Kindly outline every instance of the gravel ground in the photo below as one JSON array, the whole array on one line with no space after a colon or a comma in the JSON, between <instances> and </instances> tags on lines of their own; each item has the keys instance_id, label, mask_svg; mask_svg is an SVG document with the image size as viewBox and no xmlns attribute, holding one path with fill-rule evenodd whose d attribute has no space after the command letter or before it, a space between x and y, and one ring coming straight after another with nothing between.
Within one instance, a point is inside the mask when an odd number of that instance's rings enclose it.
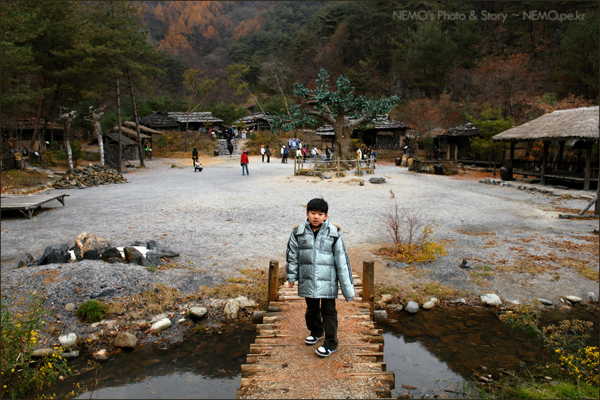
<instances>
[{"instance_id":1,"label":"gravel ground","mask_svg":"<svg viewBox=\"0 0 600 400\"><path fill-rule=\"evenodd\" d=\"M343 178L321 179L317 177L293 176L293 162L282 164L278 158L269 164L260 162L260 157L250 157L250 176L242 176L238 158L223 157L202 159L204 171L195 173L189 159L157 159L146 162L147 168L130 170L125 175L129 182L82 189L53 190L49 193L68 194L64 207L57 202L48 204L30 220L19 216L3 218L1 224L1 262L3 298L42 290L56 307L72 302L77 305L91 297L105 299L139 292L161 282L187 293L193 293L202 285L212 285L240 275L239 271L251 267L268 269L269 260L277 260L284 266L286 245L292 226L305 220L305 203L315 197L324 197L330 204L330 221L339 224L354 269L360 273L362 260L369 258L376 260L376 281L391 285L408 285L414 281L399 269L387 267L387 261L373 254L375 250L389 244L383 217L391 208L390 190L394 192L401 206L421 215L423 221L438 224L434 237L446 240L447 255L432 263L420 267L426 278L473 292L494 291L507 300L542 297L555 301L566 294L585 297L588 292L598 293L597 282L584 279L572 269L559 263L561 258L576 257L588 266L598 269L598 236L592 233L599 221L559 219L559 208L581 210L589 201L579 195L593 195L593 191L561 191L571 196L555 196L442 176L413 173L391 164L377 166L375 176L385 177L386 184L371 184L368 180L372 175L363 176L364 186L358 185L361 179L351 174ZM92 233L118 247L153 240L180 253L173 261L182 267L152 273L136 266L91 261L16 269L17 262L26 252L39 258L46 246L67 243L74 245L76 237L83 232ZM544 259L556 265L551 274L506 273L487 279L483 287L458 266L464 258L473 266L510 264L522 259Z\"/></svg>"}]
</instances>

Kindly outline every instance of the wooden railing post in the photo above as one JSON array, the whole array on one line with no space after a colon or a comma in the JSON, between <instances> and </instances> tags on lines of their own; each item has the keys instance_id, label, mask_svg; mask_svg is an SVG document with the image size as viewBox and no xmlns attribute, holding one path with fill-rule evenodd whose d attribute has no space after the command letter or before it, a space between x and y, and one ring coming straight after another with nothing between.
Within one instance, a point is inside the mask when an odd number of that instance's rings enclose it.
<instances>
[{"instance_id":1,"label":"wooden railing post","mask_svg":"<svg viewBox=\"0 0 600 400\"><path fill-rule=\"evenodd\" d=\"M368 301L370 305L371 316L373 315L374 305L374 260L364 260L363 263L363 277L362 281L363 285L362 290L362 297L363 301Z\"/></svg>"},{"instance_id":2,"label":"wooden railing post","mask_svg":"<svg viewBox=\"0 0 600 400\"><path fill-rule=\"evenodd\" d=\"M267 307L271 301L276 301L278 298L278 284L279 262L276 260L271 260L269 264L268 290Z\"/></svg>"}]
</instances>

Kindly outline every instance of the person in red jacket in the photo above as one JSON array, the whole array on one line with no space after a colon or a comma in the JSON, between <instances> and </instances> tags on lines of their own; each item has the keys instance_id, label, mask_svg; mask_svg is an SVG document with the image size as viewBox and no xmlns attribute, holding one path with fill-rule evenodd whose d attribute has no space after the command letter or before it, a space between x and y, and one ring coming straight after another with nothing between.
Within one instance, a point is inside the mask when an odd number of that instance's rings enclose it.
<instances>
[{"instance_id":1,"label":"person in red jacket","mask_svg":"<svg viewBox=\"0 0 600 400\"><path fill-rule=\"evenodd\" d=\"M240 160L242 168L242 174L244 175L248 174L249 175L248 167L249 161L247 150L244 150L241 156L241 160Z\"/></svg>"}]
</instances>

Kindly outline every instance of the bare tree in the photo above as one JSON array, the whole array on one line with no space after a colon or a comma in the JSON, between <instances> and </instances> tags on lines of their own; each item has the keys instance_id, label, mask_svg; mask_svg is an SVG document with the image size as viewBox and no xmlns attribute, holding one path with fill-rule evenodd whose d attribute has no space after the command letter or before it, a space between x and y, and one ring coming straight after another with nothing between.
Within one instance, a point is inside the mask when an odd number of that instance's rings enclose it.
<instances>
[{"instance_id":1,"label":"bare tree","mask_svg":"<svg viewBox=\"0 0 600 400\"><path fill-rule=\"evenodd\" d=\"M104 105L97 109L92 106L89 107L89 115L83 119L87 120L85 121L90 121L94 127L94 131L97 137L99 145L100 157L100 161L101 165L105 166L105 159L103 145L102 131L100 121L105 115L104 110L106 106Z\"/></svg>"},{"instance_id":2,"label":"bare tree","mask_svg":"<svg viewBox=\"0 0 600 400\"><path fill-rule=\"evenodd\" d=\"M73 110L69 111L64 107L61 107L60 110L59 119L64 121L65 129L63 136L63 144L65 149L67 153L67 164L69 172L73 174L74 170L72 152L70 144L70 130L72 121L77 115L77 111Z\"/></svg>"}]
</instances>

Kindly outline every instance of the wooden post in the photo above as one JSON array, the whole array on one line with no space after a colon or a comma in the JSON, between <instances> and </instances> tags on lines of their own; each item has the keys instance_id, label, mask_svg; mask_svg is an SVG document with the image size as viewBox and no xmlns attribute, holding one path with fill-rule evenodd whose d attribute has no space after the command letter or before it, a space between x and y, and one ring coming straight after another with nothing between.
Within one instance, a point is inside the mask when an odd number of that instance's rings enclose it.
<instances>
[{"instance_id":1,"label":"wooden post","mask_svg":"<svg viewBox=\"0 0 600 400\"><path fill-rule=\"evenodd\" d=\"M357 157L357 175L361 175L360 168L360 159L361 158Z\"/></svg>"},{"instance_id":2,"label":"wooden post","mask_svg":"<svg viewBox=\"0 0 600 400\"><path fill-rule=\"evenodd\" d=\"M363 290L362 295L363 301L368 301L370 305L370 309L371 315L373 315L374 305L374 260L364 260L363 263L363 276L362 280L363 286Z\"/></svg>"},{"instance_id":3,"label":"wooden post","mask_svg":"<svg viewBox=\"0 0 600 400\"><path fill-rule=\"evenodd\" d=\"M268 292L267 307L271 301L276 301L278 298L278 282L279 262L276 260L271 260L269 264Z\"/></svg>"},{"instance_id":4,"label":"wooden post","mask_svg":"<svg viewBox=\"0 0 600 400\"><path fill-rule=\"evenodd\" d=\"M314 159L313 172L313 176L316 176L317 164L317 158L315 155Z\"/></svg>"},{"instance_id":5,"label":"wooden post","mask_svg":"<svg viewBox=\"0 0 600 400\"><path fill-rule=\"evenodd\" d=\"M546 163L547 165L548 157L549 144L546 140L543 143L543 149L542 164L540 182L541 186L546 184L546 174L547 168Z\"/></svg>"},{"instance_id":6,"label":"wooden post","mask_svg":"<svg viewBox=\"0 0 600 400\"><path fill-rule=\"evenodd\" d=\"M297 170L298 158L296 157L294 157L294 175L297 175Z\"/></svg>"},{"instance_id":7,"label":"wooden post","mask_svg":"<svg viewBox=\"0 0 600 400\"><path fill-rule=\"evenodd\" d=\"M584 190L590 190L591 165L592 151L592 147L591 142L589 146L586 150L585 160L584 179Z\"/></svg>"},{"instance_id":8,"label":"wooden post","mask_svg":"<svg viewBox=\"0 0 600 400\"><path fill-rule=\"evenodd\" d=\"M340 177L340 159L338 155L337 160L337 177Z\"/></svg>"}]
</instances>

